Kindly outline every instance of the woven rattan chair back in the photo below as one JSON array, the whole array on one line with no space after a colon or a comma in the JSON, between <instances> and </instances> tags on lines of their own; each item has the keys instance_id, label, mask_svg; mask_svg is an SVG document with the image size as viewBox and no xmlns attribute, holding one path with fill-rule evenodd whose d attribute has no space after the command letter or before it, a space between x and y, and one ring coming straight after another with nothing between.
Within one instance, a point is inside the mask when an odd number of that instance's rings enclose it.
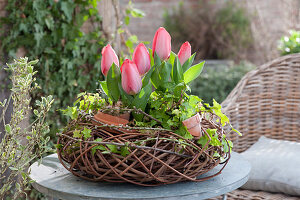
<instances>
[{"instance_id":1,"label":"woven rattan chair back","mask_svg":"<svg viewBox=\"0 0 300 200\"><path fill-rule=\"evenodd\" d=\"M293 54L287 56L281 57L261 66L245 75L225 100L222 104L223 110L229 117L233 126L243 134L241 137L233 133L229 136L234 143L233 150L237 152L243 152L253 144L263 135L269 138L278 139L282 139L292 141L300 141L300 54Z\"/></svg>"}]
</instances>

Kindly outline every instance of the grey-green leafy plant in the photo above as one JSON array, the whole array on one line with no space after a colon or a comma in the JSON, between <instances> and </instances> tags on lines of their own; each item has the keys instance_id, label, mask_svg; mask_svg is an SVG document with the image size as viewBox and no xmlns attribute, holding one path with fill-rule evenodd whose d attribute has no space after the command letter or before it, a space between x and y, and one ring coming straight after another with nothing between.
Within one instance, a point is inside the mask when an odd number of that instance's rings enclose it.
<instances>
[{"instance_id":1,"label":"grey-green leafy plant","mask_svg":"<svg viewBox=\"0 0 300 200\"><path fill-rule=\"evenodd\" d=\"M298 53L300 52L300 31L292 30L290 31L289 32L289 36L284 36L280 38L278 49L279 47L280 53L281 55L285 55L289 54Z\"/></svg>"},{"instance_id":2,"label":"grey-green leafy plant","mask_svg":"<svg viewBox=\"0 0 300 200\"><path fill-rule=\"evenodd\" d=\"M33 180L30 180L28 170L29 164L51 150L47 145L50 138L45 136L49 131L49 127L45 121L46 116L49 111L54 100L53 100L52 96L44 97L36 101L36 107L33 111L35 120L27 127L22 127L21 124L28 117L32 110L30 105L31 99L30 94L39 87L35 82L36 80L33 76L38 72L34 71L34 66L38 61L38 60L28 62L28 58L19 58L12 64L7 64L7 69L11 74L10 78L12 85L10 97L2 102L0 102L0 106L2 110L0 121L5 126L5 131L0 134L2 138L0 145L0 175L2 184L0 190L0 199L11 196L12 199L16 199L21 196L26 197L26 191L30 190L30 184ZM12 103L13 109L10 122L6 122L4 117L7 109L10 103Z\"/></svg>"},{"instance_id":3,"label":"grey-green leafy plant","mask_svg":"<svg viewBox=\"0 0 300 200\"><path fill-rule=\"evenodd\" d=\"M197 52L197 59L225 59L242 60L246 58L246 53L252 46L253 39L251 29L251 23L249 15L245 9L232 1L233 0L225 1L216 1L200 0L190 8L182 2L178 8L173 9L173 11L165 13L164 20L164 25L172 36L175 46L179 47L184 41L189 41L192 47L192 52Z\"/></svg>"},{"instance_id":4,"label":"grey-green leafy plant","mask_svg":"<svg viewBox=\"0 0 300 200\"><path fill-rule=\"evenodd\" d=\"M213 68L207 67L200 77L193 82L190 87L192 88L192 94L199 96L206 102L212 104L214 98L218 102L222 102L228 95L236 85L239 81L246 73L255 68L251 63L241 62L240 64L232 66L226 66L220 65Z\"/></svg>"}]
</instances>

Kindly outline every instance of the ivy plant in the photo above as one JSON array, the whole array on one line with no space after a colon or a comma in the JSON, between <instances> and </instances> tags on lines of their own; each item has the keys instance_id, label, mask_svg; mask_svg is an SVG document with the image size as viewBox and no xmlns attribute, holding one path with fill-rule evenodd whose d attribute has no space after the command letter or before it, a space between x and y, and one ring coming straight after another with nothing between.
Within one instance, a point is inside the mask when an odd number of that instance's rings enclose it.
<instances>
[{"instance_id":1,"label":"ivy plant","mask_svg":"<svg viewBox=\"0 0 300 200\"><path fill-rule=\"evenodd\" d=\"M38 84L42 86L42 89L34 93L34 99L43 95L52 94L56 100L49 114L48 122L52 125L52 136L54 136L58 126L66 121L65 117L57 112L58 108L70 106L79 92L86 91L95 91L98 87L98 81L101 77L100 66L100 56L101 50L106 41L102 33L100 24L101 20L97 7L97 0L8 0L6 10L8 14L7 17L1 18L1 22L0 26L7 26L6 32L1 34L1 38L2 44L1 48L4 53L10 57L15 57L16 51L23 46L29 59L35 59L39 57L40 61L36 68L39 73L37 77ZM84 32L83 24L91 24L93 29L89 32Z\"/></svg>"}]
</instances>

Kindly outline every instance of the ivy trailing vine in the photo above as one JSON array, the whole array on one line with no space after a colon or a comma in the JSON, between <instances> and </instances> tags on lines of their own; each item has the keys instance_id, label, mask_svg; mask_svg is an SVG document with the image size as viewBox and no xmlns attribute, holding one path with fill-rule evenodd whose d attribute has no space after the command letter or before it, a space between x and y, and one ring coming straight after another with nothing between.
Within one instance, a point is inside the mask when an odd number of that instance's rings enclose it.
<instances>
[{"instance_id":1,"label":"ivy trailing vine","mask_svg":"<svg viewBox=\"0 0 300 200\"><path fill-rule=\"evenodd\" d=\"M23 47L26 51L26 55L30 60L39 58L40 61L36 68L38 72L37 83L43 87L34 94L34 98L50 94L52 94L56 100L53 106L48 119L48 123L52 125L52 137L57 130L58 125L66 121L65 117L56 112L59 108L66 107L72 103L76 97L76 95L82 91L95 91L98 87L98 81L101 75L100 68L100 52L106 41L101 30L101 18L97 9L97 4L98 0L8 0L6 8L8 15L0 20L0 27L5 26L6 32L2 33L0 38L2 42L1 51L10 58L14 58L18 49ZM84 32L82 27L86 22L90 27L88 32Z\"/></svg>"}]
</instances>

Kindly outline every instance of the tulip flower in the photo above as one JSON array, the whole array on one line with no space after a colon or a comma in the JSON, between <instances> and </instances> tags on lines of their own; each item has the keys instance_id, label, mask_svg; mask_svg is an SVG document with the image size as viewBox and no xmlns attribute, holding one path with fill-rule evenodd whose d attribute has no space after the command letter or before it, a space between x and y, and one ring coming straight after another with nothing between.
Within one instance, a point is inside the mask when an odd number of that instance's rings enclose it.
<instances>
[{"instance_id":1,"label":"tulip flower","mask_svg":"<svg viewBox=\"0 0 300 200\"><path fill-rule=\"evenodd\" d=\"M171 37L167 31L162 27L160 27L156 32L153 41L153 49L152 47L153 53L153 57L155 51L159 57L163 60L167 60L170 56L171 48Z\"/></svg>"},{"instance_id":2,"label":"tulip flower","mask_svg":"<svg viewBox=\"0 0 300 200\"><path fill-rule=\"evenodd\" d=\"M189 42L184 42L186 43L183 43L178 53L178 58L182 66L191 56L191 46Z\"/></svg>"},{"instance_id":3,"label":"tulip flower","mask_svg":"<svg viewBox=\"0 0 300 200\"><path fill-rule=\"evenodd\" d=\"M142 80L136 65L134 62L128 59L126 59L123 63L121 67L121 71L122 85L123 90L128 94L132 95L136 94L141 90L142 86Z\"/></svg>"},{"instance_id":4,"label":"tulip flower","mask_svg":"<svg viewBox=\"0 0 300 200\"><path fill-rule=\"evenodd\" d=\"M104 76L106 76L109 70L113 63L115 63L118 67L119 65L119 61L117 56L115 52L111 46L112 45L108 44L102 50L102 55L101 66L101 70Z\"/></svg>"},{"instance_id":5,"label":"tulip flower","mask_svg":"<svg viewBox=\"0 0 300 200\"><path fill-rule=\"evenodd\" d=\"M148 72L150 68L151 64L150 63L150 57L149 53L147 49L143 43L140 43L135 49L133 55L133 61L136 65L139 72L141 76Z\"/></svg>"}]
</instances>

